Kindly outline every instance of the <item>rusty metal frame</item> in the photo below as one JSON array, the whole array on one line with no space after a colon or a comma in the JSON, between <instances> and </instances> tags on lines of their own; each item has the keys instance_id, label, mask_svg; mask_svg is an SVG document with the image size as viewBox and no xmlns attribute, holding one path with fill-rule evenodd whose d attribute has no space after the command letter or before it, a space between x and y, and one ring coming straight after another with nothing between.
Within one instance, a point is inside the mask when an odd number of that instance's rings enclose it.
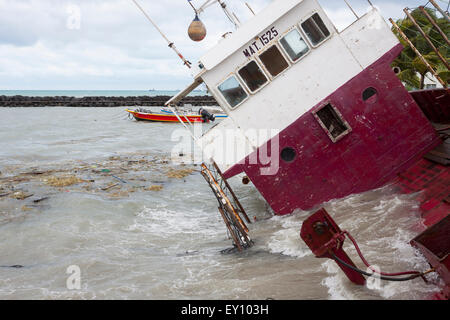
<instances>
[{"instance_id":1,"label":"rusty metal frame","mask_svg":"<svg viewBox=\"0 0 450 320\"><path fill-rule=\"evenodd\" d=\"M202 164L202 168L201 173L210 186L219 203L219 211L238 251L242 251L252 246L253 242L248 235L249 230L240 215L241 213L250 224L250 221L242 206L236 197L235 194L226 180L223 175L217 164L213 162L213 167L211 170L206 164ZM228 197L227 192L231 193L232 200ZM212 175L214 171L217 176Z\"/></svg>"},{"instance_id":2,"label":"rusty metal frame","mask_svg":"<svg viewBox=\"0 0 450 320\"><path fill-rule=\"evenodd\" d=\"M446 82L441 79L437 73L414 45L411 41L403 32L397 24L391 17L389 20L394 27L400 35L408 44L413 50L416 54L427 67L428 69L435 77L441 84L442 86L448 90Z\"/></svg>"}]
</instances>

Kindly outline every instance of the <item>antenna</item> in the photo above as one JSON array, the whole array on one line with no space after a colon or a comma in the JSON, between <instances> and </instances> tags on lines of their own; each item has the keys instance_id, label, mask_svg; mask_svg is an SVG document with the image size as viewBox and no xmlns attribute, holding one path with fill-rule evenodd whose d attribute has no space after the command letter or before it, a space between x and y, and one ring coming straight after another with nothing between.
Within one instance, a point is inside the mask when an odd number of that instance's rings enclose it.
<instances>
[{"instance_id":1,"label":"antenna","mask_svg":"<svg viewBox=\"0 0 450 320\"><path fill-rule=\"evenodd\" d=\"M193 8L196 13L199 14L205 11L205 9L209 7L215 3L218 3L222 8L226 16L235 27L237 29L239 28L241 24L239 20L234 14L234 13L229 10L225 1L219 0L208 0L202 5L197 9L195 8L191 2L191 0L187 0Z\"/></svg>"},{"instance_id":2,"label":"antenna","mask_svg":"<svg viewBox=\"0 0 450 320\"><path fill-rule=\"evenodd\" d=\"M245 4L254 16L256 15L254 11L249 4L250 3L245 2Z\"/></svg>"},{"instance_id":3,"label":"antenna","mask_svg":"<svg viewBox=\"0 0 450 320\"><path fill-rule=\"evenodd\" d=\"M198 11L197 10L192 3L191 0L188 0L188 2L193 9L196 14L197 15L198 15Z\"/></svg>"}]
</instances>

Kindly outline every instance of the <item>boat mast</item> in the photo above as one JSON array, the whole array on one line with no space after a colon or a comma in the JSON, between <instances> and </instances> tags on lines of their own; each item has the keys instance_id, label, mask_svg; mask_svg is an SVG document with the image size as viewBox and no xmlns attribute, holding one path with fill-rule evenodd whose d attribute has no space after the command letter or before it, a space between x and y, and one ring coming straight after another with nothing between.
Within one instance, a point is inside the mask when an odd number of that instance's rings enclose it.
<instances>
[{"instance_id":1,"label":"boat mast","mask_svg":"<svg viewBox=\"0 0 450 320\"><path fill-rule=\"evenodd\" d=\"M201 13L205 11L205 9L217 2L221 7L227 17L230 21L235 27L237 29L240 27L241 23L234 13L229 10L225 1L217 0L208 0L202 5L197 9L192 5L191 0L188 0L188 1L194 9L196 13L200 14Z\"/></svg>"}]
</instances>

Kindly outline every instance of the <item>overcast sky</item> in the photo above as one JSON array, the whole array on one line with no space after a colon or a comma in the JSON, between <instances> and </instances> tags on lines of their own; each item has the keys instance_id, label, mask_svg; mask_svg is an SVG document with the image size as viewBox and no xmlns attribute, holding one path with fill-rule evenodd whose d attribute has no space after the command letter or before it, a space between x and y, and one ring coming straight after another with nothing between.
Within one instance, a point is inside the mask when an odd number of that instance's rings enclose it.
<instances>
[{"instance_id":1,"label":"overcast sky","mask_svg":"<svg viewBox=\"0 0 450 320\"><path fill-rule=\"evenodd\" d=\"M0 0L0 90L137 90L160 89L181 89L191 81L189 70L180 63L177 56L168 48L166 43L130 0ZM187 37L187 29L194 16L193 12L186 0L138 0L169 38L188 59L193 62L197 61L207 49L212 47L223 33L234 29L217 5L212 7L201 17L208 30L207 39L200 43L194 43ZM339 30L353 22L354 17L343 0L319 0ZM403 7L416 7L428 2L424 0L372 0L386 18L403 18ZM241 20L248 20L252 15L245 5L247 1L257 13L272 0L225 0ZM349 0L359 14L365 13L369 8L366 0ZM193 0L197 7L206 0Z\"/></svg>"}]
</instances>

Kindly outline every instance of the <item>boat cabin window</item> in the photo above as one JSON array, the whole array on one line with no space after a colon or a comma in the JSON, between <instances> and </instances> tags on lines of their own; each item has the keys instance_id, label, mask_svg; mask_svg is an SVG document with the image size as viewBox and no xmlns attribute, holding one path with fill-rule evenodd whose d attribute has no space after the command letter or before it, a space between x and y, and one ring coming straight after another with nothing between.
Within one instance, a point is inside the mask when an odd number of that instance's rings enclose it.
<instances>
[{"instance_id":1,"label":"boat cabin window","mask_svg":"<svg viewBox=\"0 0 450 320\"><path fill-rule=\"evenodd\" d=\"M239 70L239 74L246 84L250 91L254 92L256 91L263 86L269 81L259 66L256 62L257 61L251 61L251 62L246 65L246 66Z\"/></svg>"},{"instance_id":2,"label":"boat cabin window","mask_svg":"<svg viewBox=\"0 0 450 320\"><path fill-rule=\"evenodd\" d=\"M331 35L319 14L316 13L307 20L301 24L303 29L307 35L313 45L316 46L322 42Z\"/></svg>"},{"instance_id":3,"label":"boat cabin window","mask_svg":"<svg viewBox=\"0 0 450 320\"><path fill-rule=\"evenodd\" d=\"M246 99L248 95L234 75L223 82L218 88L221 93L230 106L234 108Z\"/></svg>"},{"instance_id":4,"label":"boat cabin window","mask_svg":"<svg viewBox=\"0 0 450 320\"><path fill-rule=\"evenodd\" d=\"M296 62L310 50L308 46L300 33L297 29L294 29L281 39L280 42L282 46L285 50L293 62Z\"/></svg>"},{"instance_id":5,"label":"boat cabin window","mask_svg":"<svg viewBox=\"0 0 450 320\"><path fill-rule=\"evenodd\" d=\"M275 77L283 71L289 67L289 65L287 61L276 45L273 45L259 56L261 61L272 76Z\"/></svg>"},{"instance_id":6,"label":"boat cabin window","mask_svg":"<svg viewBox=\"0 0 450 320\"><path fill-rule=\"evenodd\" d=\"M327 133L333 142L336 142L351 131L349 124L345 121L343 119L342 115L329 103L323 107L314 114L316 118L324 129L325 129Z\"/></svg>"}]
</instances>

